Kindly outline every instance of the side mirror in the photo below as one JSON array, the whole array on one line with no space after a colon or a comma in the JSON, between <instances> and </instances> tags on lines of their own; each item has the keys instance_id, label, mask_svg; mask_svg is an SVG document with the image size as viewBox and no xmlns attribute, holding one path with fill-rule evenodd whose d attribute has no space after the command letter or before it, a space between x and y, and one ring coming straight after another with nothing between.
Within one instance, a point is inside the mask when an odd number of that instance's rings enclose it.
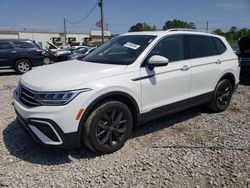
<instances>
[{"instance_id":1,"label":"side mirror","mask_svg":"<svg viewBox=\"0 0 250 188\"><path fill-rule=\"evenodd\" d=\"M166 58L162 56L156 55L152 56L148 61L148 68L149 70L153 70L155 68L153 67L167 66L169 62L170 61Z\"/></svg>"}]
</instances>

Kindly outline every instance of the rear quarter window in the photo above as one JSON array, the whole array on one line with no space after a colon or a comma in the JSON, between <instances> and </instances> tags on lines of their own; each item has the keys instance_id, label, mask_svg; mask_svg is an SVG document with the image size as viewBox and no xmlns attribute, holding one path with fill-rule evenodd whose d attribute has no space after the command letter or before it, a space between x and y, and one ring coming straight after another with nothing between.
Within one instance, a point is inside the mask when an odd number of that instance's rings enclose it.
<instances>
[{"instance_id":1,"label":"rear quarter window","mask_svg":"<svg viewBox=\"0 0 250 188\"><path fill-rule=\"evenodd\" d=\"M212 37L207 36L191 35L187 35L185 36L186 40L186 55L187 59L199 58L212 56L217 55L218 55L218 52L213 40Z\"/></svg>"},{"instance_id":2,"label":"rear quarter window","mask_svg":"<svg viewBox=\"0 0 250 188\"><path fill-rule=\"evenodd\" d=\"M220 54L223 54L226 50L227 49L224 43L218 38L214 37L213 40L216 46L218 52L218 56Z\"/></svg>"}]
</instances>

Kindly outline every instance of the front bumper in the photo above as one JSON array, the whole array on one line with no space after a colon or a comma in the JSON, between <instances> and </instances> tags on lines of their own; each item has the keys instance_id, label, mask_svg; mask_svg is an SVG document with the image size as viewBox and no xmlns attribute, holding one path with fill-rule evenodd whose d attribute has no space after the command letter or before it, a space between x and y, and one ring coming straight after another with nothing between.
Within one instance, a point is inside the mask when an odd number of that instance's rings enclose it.
<instances>
[{"instance_id":1,"label":"front bumper","mask_svg":"<svg viewBox=\"0 0 250 188\"><path fill-rule=\"evenodd\" d=\"M85 107L80 104L84 97L84 94L78 94L80 95L68 104L63 106L44 106L30 107L26 106L18 99L14 95L13 103L17 116L19 120L27 131L31 134L34 139L43 145L54 146L65 148L77 148L81 146L81 132L79 128L80 124L80 120L76 120L76 115L80 111L78 110Z\"/></svg>"},{"instance_id":2,"label":"front bumper","mask_svg":"<svg viewBox=\"0 0 250 188\"><path fill-rule=\"evenodd\" d=\"M85 115L84 111L89 105L88 100L93 92L89 91L87 92L83 92L76 96L72 101L65 105L57 106L44 106L46 105L33 106L29 105L32 100L32 96L26 93L26 100L30 99L29 103L27 104L20 100L21 98L14 91L13 96L13 104L18 118L31 135L40 143L44 145L55 146L66 148L76 148L81 146L82 126L81 116ZM82 114L78 118L80 111Z\"/></svg>"},{"instance_id":3,"label":"front bumper","mask_svg":"<svg viewBox=\"0 0 250 188\"><path fill-rule=\"evenodd\" d=\"M27 130L29 134L33 137L33 139L42 145L47 146L51 146L63 148L67 149L71 149L80 147L80 140L78 139L77 132L71 133L63 133L63 132L60 128L53 120L47 119L36 119L38 118L24 119L16 110L17 118L23 127L23 128Z\"/></svg>"}]
</instances>

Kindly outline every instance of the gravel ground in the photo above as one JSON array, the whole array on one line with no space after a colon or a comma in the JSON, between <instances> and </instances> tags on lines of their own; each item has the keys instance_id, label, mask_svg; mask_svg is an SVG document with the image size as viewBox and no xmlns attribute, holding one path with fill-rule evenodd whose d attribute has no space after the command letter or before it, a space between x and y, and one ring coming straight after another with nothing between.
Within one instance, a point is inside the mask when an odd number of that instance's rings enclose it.
<instances>
[{"instance_id":1,"label":"gravel ground","mask_svg":"<svg viewBox=\"0 0 250 188\"><path fill-rule=\"evenodd\" d=\"M20 77L11 72L0 71L0 129L2 133L0 137L0 187L197 187L237 187L250 188L250 85L240 85L233 97L232 102L228 110L222 113L212 114L204 107L198 107L156 120L135 129L131 138L120 151L104 156L97 156L86 148L78 150L66 150L47 148L42 147L32 140L28 134L22 129L16 120L14 110L11 104L11 94Z\"/></svg>"}]
</instances>

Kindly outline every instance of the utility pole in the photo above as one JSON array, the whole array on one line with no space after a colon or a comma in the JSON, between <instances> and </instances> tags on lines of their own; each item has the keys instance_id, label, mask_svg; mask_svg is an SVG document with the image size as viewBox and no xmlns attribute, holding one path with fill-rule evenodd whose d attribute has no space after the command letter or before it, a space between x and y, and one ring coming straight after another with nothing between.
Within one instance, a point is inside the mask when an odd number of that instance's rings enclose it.
<instances>
[{"instance_id":1,"label":"utility pole","mask_svg":"<svg viewBox=\"0 0 250 188\"><path fill-rule=\"evenodd\" d=\"M206 32L208 32L208 24L209 24L207 20L206 28Z\"/></svg>"},{"instance_id":2,"label":"utility pole","mask_svg":"<svg viewBox=\"0 0 250 188\"><path fill-rule=\"evenodd\" d=\"M66 20L64 16L64 44L66 47L67 43L66 30Z\"/></svg>"},{"instance_id":3,"label":"utility pole","mask_svg":"<svg viewBox=\"0 0 250 188\"><path fill-rule=\"evenodd\" d=\"M101 25L102 39L102 43L104 43L104 23L103 8L103 0L99 0L99 5L101 12Z\"/></svg>"}]
</instances>

